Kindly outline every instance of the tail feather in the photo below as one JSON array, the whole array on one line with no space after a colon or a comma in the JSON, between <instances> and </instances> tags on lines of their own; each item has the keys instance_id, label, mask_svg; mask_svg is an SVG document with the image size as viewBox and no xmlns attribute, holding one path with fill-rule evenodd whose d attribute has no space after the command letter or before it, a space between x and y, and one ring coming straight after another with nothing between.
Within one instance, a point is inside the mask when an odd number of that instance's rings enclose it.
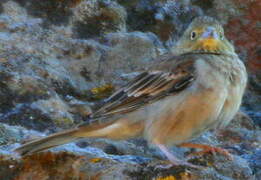
<instances>
[{"instance_id":1,"label":"tail feather","mask_svg":"<svg viewBox=\"0 0 261 180\"><path fill-rule=\"evenodd\" d=\"M89 124L84 124L74 129L65 131L48 136L40 139L29 142L14 150L16 152L23 156L26 155L39 152L56 146L68 143L75 140L88 137L91 138L101 138L118 139L122 139L130 137L133 137L138 134L142 131L143 127L144 126L139 123L135 123L131 125L125 124L121 122L117 122L111 123L113 122L108 122L106 123L98 124L100 123Z\"/></svg>"},{"instance_id":2,"label":"tail feather","mask_svg":"<svg viewBox=\"0 0 261 180\"><path fill-rule=\"evenodd\" d=\"M77 132L77 129L72 129L74 130L70 130L54 134L50 136L39 139L29 142L14 150L16 152L23 156L26 155L39 152L56 146L68 143L69 142L70 142L80 138L76 136L73 135Z\"/></svg>"}]
</instances>

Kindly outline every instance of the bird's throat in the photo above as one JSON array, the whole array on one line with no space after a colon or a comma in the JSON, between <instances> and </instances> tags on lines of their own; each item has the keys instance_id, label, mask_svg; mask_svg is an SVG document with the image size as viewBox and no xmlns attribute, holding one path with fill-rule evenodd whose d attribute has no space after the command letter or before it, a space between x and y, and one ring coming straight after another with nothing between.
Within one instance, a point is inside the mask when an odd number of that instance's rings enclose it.
<instances>
[{"instance_id":1,"label":"bird's throat","mask_svg":"<svg viewBox=\"0 0 261 180\"><path fill-rule=\"evenodd\" d=\"M208 38L200 40L197 42L196 49L198 50L202 50L206 52L218 52L220 49L220 42L217 40L213 38Z\"/></svg>"}]
</instances>

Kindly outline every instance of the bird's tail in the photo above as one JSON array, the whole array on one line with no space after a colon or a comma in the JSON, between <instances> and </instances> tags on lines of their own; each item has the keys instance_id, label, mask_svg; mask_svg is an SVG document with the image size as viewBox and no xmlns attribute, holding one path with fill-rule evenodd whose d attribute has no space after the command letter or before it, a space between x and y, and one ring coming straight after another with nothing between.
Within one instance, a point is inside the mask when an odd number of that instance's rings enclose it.
<instances>
[{"instance_id":1,"label":"bird's tail","mask_svg":"<svg viewBox=\"0 0 261 180\"><path fill-rule=\"evenodd\" d=\"M131 137L137 136L142 132L144 127L143 122L133 123L129 124L124 121L119 121L113 122L107 121L109 122L99 123L99 122L91 124L83 124L71 130L66 130L46 137L36 140L29 142L14 150L16 152L23 156L29 154L35 153L54 147L60 145L83 138L98 138L121 139L125 139Z\"/></svg>"},{"instance_id":2,"label":"bird's tail","mask_svg":"<svg viewBox=\"0 0 261 180\"><path fill-rule=\"evenodd\" d=\"M46 137L29 142L14 150L16 152L23 156L29 154L35 153L51 148L60 145L79 139L79 137L75 136L75 134L77 131L77 129L72 129L74 130L69 130L54 134Z\"/></svg>"}]
</instances>

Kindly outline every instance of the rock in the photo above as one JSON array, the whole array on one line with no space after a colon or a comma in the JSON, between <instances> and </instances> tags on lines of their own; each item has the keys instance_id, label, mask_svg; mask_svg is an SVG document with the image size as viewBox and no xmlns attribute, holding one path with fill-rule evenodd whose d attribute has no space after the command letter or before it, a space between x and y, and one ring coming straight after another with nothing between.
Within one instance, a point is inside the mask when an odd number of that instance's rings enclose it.
<instances>
[{"instance_id":1,"label":"rock","mask_svg":"<svg viewBox=\"0 0 261 180\"><path fill-rule=\"evenodd\" d=\"M127 26L130 30L135 31L145 31L145 32L149 31L154 33L163 41L169 46L173 45L172 39L177 40L193 17L200 15L202 15L202 10L190 4L187 0L177 1L165 1L167 0L160 1L138 0L133 1L129 2L128 1L120 0L119 3L124 6L127 10L128 15L127 22Z\"/></svg>"},{"instance_id":2,"label":"rock","mask_svg":"<svg viewBox=\"0 0 261 180\"><path fill-rule=\"evenodd\" d=\"M111 32L126 32L126 17L127 15L125 9L116 2L111 0L99 0L89 1L85 0L80 3L74 10L72 21L74 28L76 37L81 38L91 38L98 37Z\"/></svg>"},{"instance_id":3,"label":"rock","mask_svg":"<svg viewBox=\"0 0 261 180\"><path fill-rule=\"evenodd\" d=\"M225 163L221 161L214 162L223 168L221 173L217 173L218 168L207 168L203 170L197 170L184 167L179 167L164 169L157 168L161 163L152 163L139 164L135 163L114 161L110 159L96 157L90 154L89 155L81 156L69 153L62 152L58 153L52 153L42 153L25 157L19 160L17 159L13 159L7 156L1 156L1 166L0 176L1 178L5 177L6 180L15 178L24 180L34 178L41 180L52 177L58 179L84 179L88 178L109 179L163 179L168 177L174 179L178 178L183 179L189 178L190 179L198 180L206 178L210 180L222 179L244 179L255 180L249 167L244 167L246 164L244 160L240 159L236 160L239 162L233 161L236 163ZM241 163L240 167L236 166Z\"/></svg>"},{"instance_id":4,"label":"rock","mask_svg":"<svg viewBox=\"0 0 261 180\"><path fill-rule=\"evenodd\" d=\"M260 109L261 100L260 87L261 78L260 69L261 65L260 64L260 48L258 38L261 34L259 22L261 17L259 13L256 13L261 10L259 1L238 1L234 0L230 2L235 4L236 9L240 10L240 14L230 16L229 20L226 23L225 30L226 28L228 38L234 42L236 49L242 59L246 62L249 73L249 86L244 103L248 110L253 109ZM260 115L252 113L249 114L258 119L256 124L260 124ZM240 37L237 35L240 34Z\"/></svg>"},{"instance_id":5,"label":"rock","mask_svg":"<svg viewBox=\"0 0 261 180\"><path fill-rule=\"evenodd\" d=\"M4 124L0 123L0 146L1 146L5 145L10 144L21 141L22 139L20 135L12 130L13 129L8 128L8 126Z\"/></svg>"},{"instance_id":6,"label":"rock","mask_svg":"<svg viewBox=\"0 0 261 180\"><path fill-rule=\"evenodd\" d=\"M111 33L105 36L101 41L105 44L110 47L104 54L100 68L100 74L103 74L104 80L113 84L123 84L124 82L118 83L122 80L121 75L128 73L145 70L148 65L154 61L152 60L161 53L162 47L158 39L151 33L131 32L133 33Z\"/></svg>"},{"instance_id":7,"label":"rock","mask_svg":"<svg viewBox=\"0 0 261 180\"><path fill-rule=\"evenodd\" d=\"M222 141L222 146L228 148L234 154L242 155L247 154L251 152L256 149L260 148L261 138L260 139L261 132L259 127L255 126L253 120L249 118L246 114L242 113L238 113L236 116L229 125L229 126L217 132L217 138L221 143Z\"/></svg>"},{"instance_id":8,"label":"rock","mask_svg":"<svg viewBox=\"0 0 261 180\"><path fill-rule=\"evenodd\" d=\"M41 18L44 20L44 25L57 24L62 25L68 23L70 18L69 18L72 14L72 8L79 4L82 0L49 0L45 1L37 0L13 0L16 2L26 10L27 14L34 17Z\"/></svg>"},{"instance_id":9,"label":"rock","mask_svg":"<svg viewBox=\"0 0 261 180\"><path fill-rule=\"evenodd\" d=\"M0 139L0 179L85 179L89 178L104 179L215 179L225 180L240 179L260 179L260 146L261 142L260 117L260 85L258 37L260 33L259 28L259 1L223 0L181 0L177 1L161 0L135 0L131 1L119 0L48 0L44 1L36 0L1 0L0 5ZM229 126L218 131L207 132L192 142L203 143L224 148L230 151L234 157L233 161L226 160L222 155L194 157L188 161L207 167L203 170L198 170L185 167L159 168L165 165L165 156L156 148L139 139L133 139L126 141L114 141L103 139L89 139L57 147L48 152L21 158L16 157L12 151L16 147L21 143L58 131L75 126L84 121L89 114L103 103L103 99L109 96L122 85L155 62L159 55L170 50L177 39L182 33L192 18L199 15L210 15L219 19L225 27L228 38L233 41L241 58L247 65L249 73L249 86L243 102L242 113L238 113ZM195 149L173 147L171 151L181 159L185 159Z\"/></svg>"},{"instance_id":10,"label":"rock","mask_svg":"<svg viewBox=\"0 0 261 180\"><path fill-rule=\"evenodd\" d=\"M19 142L20 143L26 140L27 139L32 139L43 136L43 134L33 130L28 130L22 127L18 126L12 126L1 123L0 124L0 137L1 135L0 142L0 155L10 155L14 153L10 150L13 149L18 145L17 143Z\"/></svg>"},{"instance_id":11,"label":"rock","mask_svg":"<svg viewBox=\"0 0 261 180\"><path fill-rule=\"evenodd\" d=\"M255 174L256 179L260 179L261 177L261 152L260 148L258 149L251 154L248 154L244 155L244 158L248 160L251 168L253 169L253 173Z\"/></svg>"},{"instance_id":12,"label":"rock","mask_svg":"<svg viewBox=\"0 0 261 180\"><path fill-rule=\"evenodd\" d=\"M162 156L158 156L142 142L132 140L132 142L115 142L103 139L88 139L90 140L79 142L76 145L72 143L58 147L52 150L55 153L47 152L25 157L23 159L11 158L12 154L3 154L0 162L2 170L0 177L8 177L5 173L12 174L11 178L25 178L34 172L34 176L41 180L47 177L56 177L53 173L54 166L59 173L58 179L62 179L66 177L71 178L83 178L87 176L96 177L100 179L114 179L114 176L126 179L141 179L141 177L146 179L161 178L188 178L197 180L206 179L222 179L254 179L260 175L259 168L260 164L258 147L257 143L256 151L252 151L256 142L248 142L253 144L250 149L245 146L241 146L241 153L233 152L233 160L229 161L223 155L207 155L200 157L194 157L188 161L206 167L202 170L192 169L185 167L159 168L166 163L160 159L166 159ZM239 142L233 141L234 137L228 134L220 134L217 138L211 133L207 133L197 142L212 144L220 144L222 147L227 141L230 145L229 150L233 147L237 147ZM250 119L245 115L241 113L236 116L232 123L227 129L237 131L237 133L245 132L241 129L246 129L250 131L254 130L260 132L252 123ZM26 129L19 129L23 137L30 134ZM72 152L75 154L67 153L63 153L61 151ZM72 171L69 177L67 171ZM17 129L17 127L10 127L10 129ZM43 168L47 163L47 168ZM39 135L34 132L31 134ZM251 155L250 151L255 153ZM224 135L222 140L221 135ZM247 141L244 138L243 142Z\"/></svg>"},{"instance_id":13,"label":"rock","mask_svg":"<svg viewBox=\"0 0 261 180\"><path fill-rule=\"evenodd\" d=\"M0 18L5 32L0 33L1 49L0 55L1 83L2 83L0 93L2 100L0 104L2 115L0 115L0 121L15 125L22 124L27 127L42 130L48 129L54 132L57 126L64 128L73 123L75 118L75 122L81 122L89 111L73 107L66 98L70 96L79 101L85 100L92 101L96 101L106 97L112 93L114 86L109 84L121 85L123 82L120 75L128 72L141 70L141 67L146 67L150 60L156 57L161 45L156 36L151 33L119 33L109 34L103 37L100 41L72 39L65 34L58 34L57 28L47 30L41 27L42 21L28 16L27 11L12 1L8 1L2 5L5 7L5 13ZM105 88L103 92L93 93L96 88L108 84L110 88ZM22 17L16 17L21 11ZM10 18L9 14L13 14L15 18ZM135 50L131 47L140 47ZM120 66L111 66L116 63ZM130 50L127 54L126 48Z\"/></svg>"}]
</instances>

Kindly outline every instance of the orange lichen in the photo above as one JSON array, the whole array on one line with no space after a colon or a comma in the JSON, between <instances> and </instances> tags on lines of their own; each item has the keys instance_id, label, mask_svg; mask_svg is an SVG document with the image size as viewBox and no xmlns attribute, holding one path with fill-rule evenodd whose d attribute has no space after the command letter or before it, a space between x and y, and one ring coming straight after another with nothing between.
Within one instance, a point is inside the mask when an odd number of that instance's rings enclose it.
<instances>
[{"instance_id":1,"label":"orange lichen","mask_svg":"<svg viewBox=\"0 0 261 180\"><path fill-rule=\"evenodd\" d=\"M173 175L171 175L163 177L158 177L154 180L189 180L194 178L191 173L190 173L186 171L182 172L181 172L177 174Z\"/></svg>"},{"instance_id":2,"label":"orange lichen","mask_svg":"<svg viewBox=\"0 0 261 180\"><path fill-rule=\"evenodd\" d=\"M56 153L47 152L45 153L40 153L23 157L21 161L21 166L19 169L19 173L17 173L17 175L14 179L14 180L18 180L29 179L40 179L38 180L51 178L54 179L78 179L82 180L86 178L84 174L79 170L82 163L83 157L72 154L66 152Z\"/></svg>"},{"instance_id":3,"label":"orange lichen","mask_svg":"<svg viewBox=\"0 0 261 180\"><path fill-rule=\"evenodd\" d=\"M185 171L186 172L183 172L179 174L180 178L180 180L188 180L195 179L191 177L193 176L189 173Z\"/></svg>"},{"instance_id":4,"label":"orange lichen","mask_svg":"<svg viewBox=\"0 0 261 180\"><path fill-rule=\"evenodd\" d=\"M101 162L103 160L100 158L93 158L89 160L91 161L89 162L96 163Z\"/></svg>"},{"instance_id":5,"label":"orange lichen","mask_svg":"<svg viewBox=\"0 0 261 180\"><path fill-rule=\"evenodd\" d=\"M161 177L155 179L157 180L178 180L173 176L171 175L172 176Z\"/></svg>"}]
</instances>

